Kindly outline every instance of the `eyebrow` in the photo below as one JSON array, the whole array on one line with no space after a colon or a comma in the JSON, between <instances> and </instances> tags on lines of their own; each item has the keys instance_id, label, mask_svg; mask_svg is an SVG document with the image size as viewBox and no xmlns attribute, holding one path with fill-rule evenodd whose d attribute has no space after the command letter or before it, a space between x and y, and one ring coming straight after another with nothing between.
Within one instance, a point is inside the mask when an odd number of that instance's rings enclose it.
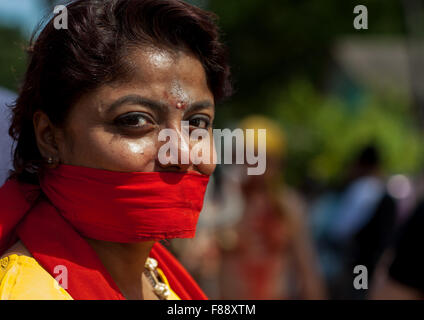
<instances>
[{"instance_id":1,"label":"eyebrow","mask_svg":"<svg viewBox=\"0 0 424 320\"><path fill-rule=\"evenodd\" d=\"M204 109L210 109L214 108L214 104L209 100L205 100L203 101L199 101L189 105L185 110L185 113L195 112Z\"/></svg>"},{"instance_id":2,"label":"eyebrow","mask_svg":"<svg viewBox=\"0 0 424 320\"><path fill-rule=\"evenodd\" d=\"M129 104L134 104L141 105L149 107L153 109L158 109L162 113L168 113L168 105L158 101L153 100L148 98L133 94L134 95L130 95L124 96L119 98L108 106L107 110L108 114L117 108L122 105ZM199 101L189 105L186 109L185 113L197 111L201 109L213 108L214 104L209 100L202 100L204 101Z\"/></svg>"},{"instance_id":3,"label":"eyebrow","mask_svg":"<svg viewBox=\"0 0 424 320\"><path fill-rule=\"evenodd\" d=\"M153 109L157 109L162 113L166 113L167 109L166 105L160 102L156 101L137 95L128 95L119 98L111 104L109 106L107 110L108 113L110 113L114 110L122 105L129 104L135 104L140 105L147 106Z\"/></svg>"}]
</instances>

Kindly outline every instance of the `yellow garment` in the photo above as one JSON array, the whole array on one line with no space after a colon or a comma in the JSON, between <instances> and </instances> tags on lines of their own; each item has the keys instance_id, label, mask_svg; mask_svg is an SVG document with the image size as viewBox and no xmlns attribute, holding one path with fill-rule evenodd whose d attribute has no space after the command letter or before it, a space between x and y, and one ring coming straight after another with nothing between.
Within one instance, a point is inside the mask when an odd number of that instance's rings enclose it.
<instances>
[{"instance_id":1,"label":"yellow garment","mask_svg":"<svg viewBox=\"0 0 424 320\"><path fill-rule=\"evenodd\" d=\"M0 260L0 300L74 300L57 282L47 271L42 268L34 258L22 255L12 254L5 257ZM168 287L171 293L167 300L180 300L176 293L171 289L165 276L161 270L157 268L160 278Z\"/></svg>"},{"instance_id":2,"label":"yellow garment","mask_svg":"<svg viewBox=\"0 0 424 320\"><path fill-rule=\"evenodd\" d=\"M168 281L165 275L161 269L160 268L156 268L157 271L159 275L160 280L164 283L165 283L168 288L169 288L170 294L166 300L181 300L176 293L172 290Z\"/></svg>"},{"instance_id":3,"label":"yellow garment","mask_svg":"<svg viewBox=\"0 0 424 320\"><path fill-rule=\"evenodd\" d=\"M0 300L73 300L71 296L65 291L49 273L42 268L34 258L21 255L12 254L0 260Z\"/></svg>"}]
</instances>

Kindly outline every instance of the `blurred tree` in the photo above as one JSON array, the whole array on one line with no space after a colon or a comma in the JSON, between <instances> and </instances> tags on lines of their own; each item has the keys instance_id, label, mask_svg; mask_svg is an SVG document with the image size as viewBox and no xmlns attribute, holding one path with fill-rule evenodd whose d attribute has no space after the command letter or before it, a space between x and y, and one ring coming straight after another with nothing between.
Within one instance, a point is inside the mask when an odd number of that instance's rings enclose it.
<instances>
[{"instance_id":1,"label":"blurred tree","mask_svg":"<svg viewBox=\"0 0 424 320\"><path fill-rule=\"evenodd\" d=\"M343 180L346 168L358 151L368 144L374 144L382 153L383 168L386 173L398 173L413 174L419 172L424 159L424 151L421 132L417 126L411 109L411 105L401 97L367 95L362 102L362 107L355 110L347 107L347 102L334 97L325 96L315 90L309 81L299 80L293 82L280 92L275 92L273 110L274 117L278 119L285 129L288 140L288 152L286 177L292 184L301 185L309 180L338 183Z\"/></svg>"},{"instance_id":2,"label":"blurred tree","mask_svg":"<svg viewBox=\"0 0 424 320\"><path fill-rule=\"evenodd\" d=\"M404 30L402 10L401 4L396 0L386 0L383 7L379 1L365 0L360 3L368 7L369 19L369 29L357 31L353 27L353 8L357 5L356 1L346 0L342 1L332 0L269 0L265 1L251 0L236 1L216 0L209 0L209 8L219 16L219 21L230 49L237 94L234 99L239 108L226 111L223 115L227 117L232 115L238 118L247 113L257 111L259 106L262 112L269 112L269 107L263 103L264 98L270 94L277 87L283 88L292 79L301 75L309 79L319 88L323 87L331 58L330 51L335 40L343 35L350 34L362 35L373 34L403 34Z\"/></svg>"},{"instance_id":3,"label":"blurred tree","mask_svg":"<svg viewBox=\"0 0 424 320\"><path fill-rule=\"evenodd\" d=\"M8 88L14 91L18 90L19 83L25 69L26 63L24 47L25 48L26 41L19 30L0 27L0 46L3 50L0 50L0 86Z\"/></svg>"},{"instance_id":4,"label":"blurred tree","mask_svg":"<svg viewBox=\"0 0 424 320\"><path fill-rule=\"evenodd\" d=\"M376 97L365 89L361 91L358 112L353 114L346 101L329 97L326 88L333 63L331 52L334 42L347 35L364 36L382 36L405 35L405 29L402 3L397 0L378 1L368 0L361 1L368 9L368 30L357 30L353 28L354 8L358 3L352 0L269 0L265 1L251 0L235 1L209 0L209 8L219 16L219 22L230 50L236 93L217 114L217 126L226 126L236 124L238 119L249 113L261 113L277 119L287 130L289 153L286 172L289 182L299 185L311 178L317 181L330 182L342 178L344 167L352 155L365 144L375 140L384 153L384 164L388 172L416 172L423 158L419 132L413 124L413 114L408 101L391 97Z\"/></svg>"}]
</instances>

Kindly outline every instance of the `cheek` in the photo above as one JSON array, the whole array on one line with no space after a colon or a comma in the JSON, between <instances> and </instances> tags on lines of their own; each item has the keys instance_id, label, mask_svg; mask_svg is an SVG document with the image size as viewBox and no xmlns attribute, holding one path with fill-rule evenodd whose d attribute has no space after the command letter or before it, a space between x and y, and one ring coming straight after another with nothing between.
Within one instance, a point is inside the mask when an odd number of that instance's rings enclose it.
<instances>
[{"instance_id":1,"label":"cheek","mask_svg":"<svg viewBox=\"0 0 424 320\"><path fill-rule=\"evenodd\" d=\"M152 136L148 136L136 139L115 135L99 130L91 130L83 139L81 135L74 140L73 145L72 152L68 153L67 164L84 166L115 171L125 171L129 172L136 171L153 171L157 149L157 139Z\"/></svg>"},{"instance_id":2,"label":"cheek","mask_svg":"<svg viewBox=\"0 0 424 320\"><path fill-rule=\"evenodd\" d=\"M118 157L119 165L121 168L121 170L130 171L153 171L154 167L157 150L157 143L155 139L149 137L145 137L137 139L128 139L120 137L116 143L116 152L119 152Z\"/></svg>"},{"instance_id":3,"label":"cheek","mask_svg":"<svg viewBox=\"0 0 424 320\"><path fill-rule=\"evenodd\" d=\"M139 139L141 140L128 141L124 141L123 144L126 145L126 149L128 150L130 154L137 155L144 155L146 152L147 156L151 151L155 149L154 143L148 139Z\"/></svg>"},{"instance_id":4,"label":"cheek","mask_svg":"<svg viewBox=\"0 0 424 320\"><path fill-rule=\"evenodd\" d=\"M215 171L216 165L212 163L210 164L204 164L202 163L197 166L199 171L203 174L208 175L213 175L211 174Z\"/></svg>"}]
</instances>

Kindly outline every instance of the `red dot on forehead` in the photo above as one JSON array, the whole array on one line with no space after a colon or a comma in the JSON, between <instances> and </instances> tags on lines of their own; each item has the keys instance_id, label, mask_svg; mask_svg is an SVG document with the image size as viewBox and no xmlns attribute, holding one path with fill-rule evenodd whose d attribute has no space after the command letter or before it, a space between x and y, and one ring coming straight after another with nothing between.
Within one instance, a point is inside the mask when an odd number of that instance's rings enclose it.
<instances>
[{"instance_id":1,"label":"red dot on forehead","mask_svg":"<svg viewBox=\"0 0 424 320\"><path fill-rule=\"evenodd\" d=\"M182 102L178 102L176 106L177 109L184 109L186 107L186 103Z\"/></svg>"}]
</instances>

